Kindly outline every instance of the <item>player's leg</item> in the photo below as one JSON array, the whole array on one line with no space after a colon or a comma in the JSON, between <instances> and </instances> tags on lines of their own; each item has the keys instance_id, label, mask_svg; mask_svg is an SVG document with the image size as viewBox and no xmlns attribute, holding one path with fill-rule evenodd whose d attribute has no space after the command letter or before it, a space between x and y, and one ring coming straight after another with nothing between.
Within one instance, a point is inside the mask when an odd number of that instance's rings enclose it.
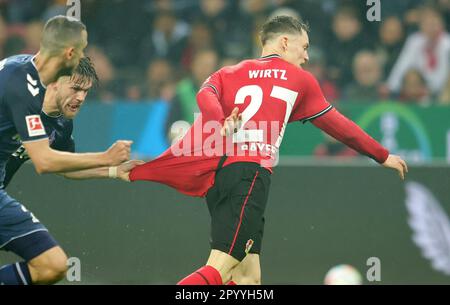
<instances>
[{"instance_id":1,"label":"player's leg","mask_svg":"<svg viewBox=\"0 0 450 305\"><path fill-rule=\"evenodd\" d=\"M12 264L20 280L19 284L52 284L57 282L64 278L67 267L67 257L63 250L59 247L51 236L47 231L39 231L16 239L12 241L5 246L5 250L13 252L23 258L24 262ZM2 273L0 269L0 281L1 283ZM9 284L6 280L5 284ZM17 284L12 282L11 284Z\"/></svg>"},{"instance_id":2,"label":"player's leg","mask_svg":"<svg viewBox=\"0 0 450 305\"><path fill-rule=\"evenodd\" d=\"M243 259L241 263L234 268L232 274L232 278L228 285L261 285L261 277L260 256L262 243L264 232L264 224L265 220L262 216L262 225L252 245L247 244L245 248L249 248L247 256Z\"/></svg>"},{"instance_id":3,"label":"player's leg","mask_svg":"<svg viewBox=\"0 0 450 305\"><path fill-rule=\"evenodd\" d=\"M34 216L19 203L8 196L9 202L0 211L0 249L13 252L24 259L24 261L0 267L0 284L22 285L35 284L48 284L58 282L64 275L67 267L66 265L67 257L47 230Z\"/></svg>"},{"instance_id":4,"label":"player's leg","mask_svg":"<svg viewBox=\"0 0 450 305\"><path fill-rule=\"evenodd\" d=\"M52 284L62 280L65 276L67 269L67 256L61 247L57 246L48 250L36 257L32 259L28 262L28 266L30 271L33 282L33 284Z\"/></svg>"},{"instance_id":5,"label":"player's leg","mask_svg":"<svg viewBox=\"0 0 450 305\"><path fill-rule=\"evenodd\" d=\"M212 249L206 265L212 267L220 273L222 283L226 283L231 280L232 274L233 269L241 263L239 260L229 254L222 251L216 249Z\"/></svg>"},{"instance_id":6,"label":"player's leg","mask_svg":"<svg viewBox=\"0 0 450 305\"><path fill-rule=\"evenodd\" d=\"M216 183L207 196L208 207L211 215L211 246L212 250L206 266L198 270L178 283L180 284L217 284L228 283L231 279L233 270L246 256L254 244L260 246L264 222L264 213L270 181L270 174L256 164L250 163L243 164L232 164L222 169L216 176Z\"/></svg>"},{"instance_id":7,"label":"player's leg","mask_svg":"<svg viewBox=\"0 0 450 305\"><path fill-rule=\"evenodd\" d=\"M240 264L235 267L232 272L231 282L237 285L261 285L261 277L260 258L259 254L249 253L243 260Z\"/></svg>"},{"instance_id":8,"label":"player's leg","mask_svg":"<svg viewBox=\"0 0 450 305\"><path fill-rule=\"evenodd\" d=\"M179 285L221 285L231 279L231 273L234 267L239 264L239 260L226 253L216 249L212 249L208 260L206 265L193 272L193 273L187 276L177 283Z\"/></svg>"},{"instance_id":9,"label":"player's leg","mask_svg":"<svg viewBox=\"0 0 450 305\"><path fill-rule=\"evenodd\" d=\"M219 285L223 284L222 278L231 278L231 271L234 266L240 262L230 255L220 250L212 249L206 265L200 268L177 283L179 285ZM218 176L216 176L215 184L208 192L206 198L212 219L214 217L211 211L211 206L220 200L219 181ZM211 222L214 223L213 219Z\"/></svg>"}]
</instances>

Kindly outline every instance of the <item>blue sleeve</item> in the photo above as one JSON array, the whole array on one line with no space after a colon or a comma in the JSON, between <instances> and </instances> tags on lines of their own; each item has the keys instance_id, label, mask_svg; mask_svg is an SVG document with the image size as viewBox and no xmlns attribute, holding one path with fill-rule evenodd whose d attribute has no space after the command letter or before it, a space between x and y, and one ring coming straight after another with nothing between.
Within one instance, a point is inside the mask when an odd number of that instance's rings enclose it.
<instances>
[{"instance_id":1,"label":"blue sleeve","mask_svg":"<svg viewBox=\"0 0 450 305\"><path fill-rule=\"evenodd\" d=\"M70 136L67 138L62 140L56 141L50 145L51 148L60 151L62 151L74 153L75 151L75 142L72 136Z\"/></svg>"},{"instance_id":2,"label":"blue sleeve","mask_svg":"<svg viewBox=\"0 0 450 305\"><path fill-rule=\"evenodd\" d=\"M63 117L53 118L48 116L42 111L41 116L44 122L47 134L49 135L50 147L56 150L70 152L75 152L75 143L74 139L72 135L73 131L73 120L64 119Z\"/></svg>"},{"instance_id":3,"label":"blue sleeve","mask_svg":"<svg viewBox=\"0 0 450 305\"><path fill-rule=\"evenodd\" d=\"M25 146L20 146L18 150L11 155L8 160L5 167L5 177L3 182L3 186L6 188L12 179L15 174L19 169L29 158L24 147Z\"/></svg>"},{"instance_id":4,"label":"blue sleeve","mask_svg":"<svg viewBox=\"0 0 450 305\"><path fill-rule=\"evenodd\" d=\"M70 121L70 124L67 130L68 135L65 147L66 149L65 151L74 153L75 151L75 141L72 134L73 134L73 123L74 122Z\"/></svg>"},{"instance_id":5,"label":"blue sleeve","mask_svg":"<svg viewBox=\"0 0 450 305\"><path fill-rule=\"evenodd\" d=\"M17 73L9 80L4 98L4 102L7 110L8 111L22 142L33 141L48 138L40 115L43 99L45 93L39 86L34 87L33 84L37 84L38 81L33 79L28 73Z\"/></svg>"}]
</instances>

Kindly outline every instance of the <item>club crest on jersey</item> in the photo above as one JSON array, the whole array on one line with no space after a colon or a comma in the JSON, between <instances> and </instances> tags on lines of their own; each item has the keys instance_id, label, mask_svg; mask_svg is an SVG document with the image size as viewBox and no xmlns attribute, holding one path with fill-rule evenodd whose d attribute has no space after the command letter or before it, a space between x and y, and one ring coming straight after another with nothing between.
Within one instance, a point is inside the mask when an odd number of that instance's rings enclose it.
<instances>
[{"instance_id":1,"label":"club crest on jersey","mask_svg":"<svg viewBox=\"0 0 450 305\"><path fill-rule=\"evenodd\" d=\"M43 135L47 134L45 132L44 126L39 115L30 115L25 117L26 120L28 133L30 137Z\"/></svg>"},{"instance_id":2,"label":"club crest on jersey","mask_svg":"<svg viewBox=\"0 0 450 305\"><path fill-rule=\"evenodd\" d=\"M252 247L254 242L252 239L249 239L246 244L245 247L245 253L248 254Z\"/></svg>"}]
</instances>

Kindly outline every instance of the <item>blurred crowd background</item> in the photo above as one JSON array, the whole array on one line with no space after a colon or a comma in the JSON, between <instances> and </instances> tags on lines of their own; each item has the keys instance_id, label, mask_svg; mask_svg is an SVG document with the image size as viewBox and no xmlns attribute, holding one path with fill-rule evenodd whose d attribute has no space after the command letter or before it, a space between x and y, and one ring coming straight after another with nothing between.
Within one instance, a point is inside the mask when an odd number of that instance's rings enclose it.
<instances>
[{"instance_id":1,"label":"blurred crowd background","mask_svg":"<svg viewBox=\"0 0 450 305\"><path fill-rule=\"evenodd\" d=\"M89 46L86 53L93 61L100 77L100 86L90 94L90 100L105 103L125 102L130 103L163 102L168 104L167 127L178 120L193 122L192 113L197 110L195 95L202 82L213 72L223 66L235 64L243 59L260 56L259 27L271 16L283 14L302 17L310 26L310 62L304 66L316 76L327 99L337 107L345 103L374 104L390 99L404 104L431 105L450 105L450 34L450 0L381 0L381 22L371 22L366 19L367 1L347 0L81 0L81 19L88 26ZM38 50L42 26L49 17L67 12L67 0L0 0L0 58L20 53L32 53Z\"/></svg>"}]
</instances>

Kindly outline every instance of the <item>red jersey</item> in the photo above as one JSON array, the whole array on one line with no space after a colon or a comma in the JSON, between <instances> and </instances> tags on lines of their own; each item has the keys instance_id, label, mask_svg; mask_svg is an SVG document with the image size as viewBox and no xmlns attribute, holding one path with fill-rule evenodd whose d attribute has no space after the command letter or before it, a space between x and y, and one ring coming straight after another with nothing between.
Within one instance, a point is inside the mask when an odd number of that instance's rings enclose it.
<instances>
[{"instance_id":1,"label":"red jersey","mask_svg":"<svg viewBox=\"0 0 450 305\"><path fill-rule=\"evenodd\" d=\"M186 135L157 158L132 170L130 174L130 181L147 180L166 184L185 194L193 196L204 196L209 188L214 184L214 175L221 157L226 154L227 158L223 166L235 162L256 162L269 169L280 146L287 123L300 120L306 121L325 113L333 107L325 99L315 78L308 72L283 60L277 54L256 59L243 61L235 66L224 67L209 77L205 82L199 92L198 101L202 114L195 122ZM220 128L210 128L207 124L216 122L215 127L221 127L224 119L235 107L239 107L242 118L241 128L232 136L226 138L219 135ZM199 96L204 91L208 91L214 98L205 100Z\"/></svg>"},{"instance_id":2,"label":"red jersey","mask_svg":"<svg viewBox=\"0 0 450 305\"><path fill-rule=\"evenodd\" d=\"M208 190L214 183L215 172L223 155L228 156L223 166L236 162L256 162L271 170L283 137L286 126L289 122L314 120L313 124L345 144L381 163L385 161L389 152L351 121L340 114L326 101L316 80L310 73L281 59L277 54L256 59L246 60L234 66L222 68L207 79L197 94L197 101L202 114L194 123L185 136L156 159L133 169L130 174L130 181L147 180L166 184L185 194L193 196L205 196ZM221 137L220 130L224 121L236 106L242 115L242 125L231 137Z\"/></svg>"},{"instance_id":3,"label":"red jersey","mask_svg":"<svg viewBox=\"0 0 450 305\"><path fill-rule=\"evenodd\" d=\"M216 95L225 116L231 113L234 108L238 107L242 117L242 126L233 136L233 150L226 148L227 159L225 165L235 162L256 162L269 169L273 163L282 141L286 126L289 122L298 121L306 121L329 111L332 107L325 99L318 83L311 73L282 59L277 54L256 59L246 60L234 66L225 67L215 73L205 81L202 89L211 88ZM209 105L201 105L199 100L199 106L203 114L208 110Z\"/></svg>"}]
</instances>

